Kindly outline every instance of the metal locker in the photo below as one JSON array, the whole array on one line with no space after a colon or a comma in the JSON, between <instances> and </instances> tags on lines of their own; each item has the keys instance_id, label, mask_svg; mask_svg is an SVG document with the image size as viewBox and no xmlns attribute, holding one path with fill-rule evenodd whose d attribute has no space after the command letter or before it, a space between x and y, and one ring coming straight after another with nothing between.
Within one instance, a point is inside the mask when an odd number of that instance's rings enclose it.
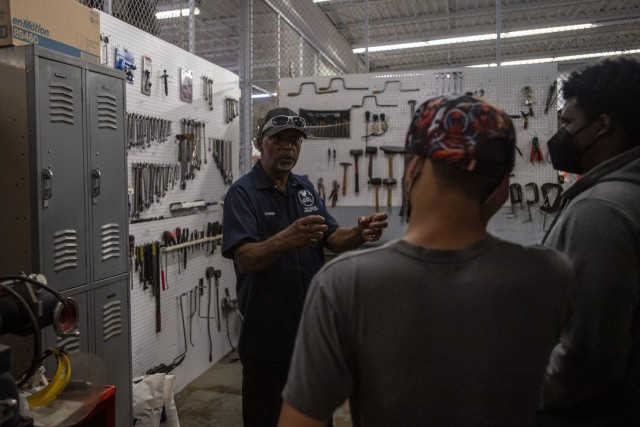
<instances>
[{"instance_id":1,"label":"metal locker","mask_svg":"<svg viewBox=\"0 0 640 427\"><path fill-rule=\"evenodd\" d=\"M0 92L3 98L0 109L0 127L3 131L4 170L0 174L0 198L3 204L0 215L3 227L0 232L0 240L4 242L0 251L0 274L34 273L44 273L51 286L60 291L87 284L85 191L83 186L85 157L83 142L83 93L82 62L32 46L0 48Z\"/></svg>"},{"instance_id":2,"label":"metal locker","mask_svg":"<svg viewBox=\"0 0 640 427\"><path fill-rule=\"evenodd\" d=\"M89 209L92 227L92 282L98 281L121 274L126 274L128 267L127 175L126 167L125 102L125 88L122 73L95 66L89 68L86 73L88 117L87 123L89 146L89 176L87 181L89 185Z\"/></svg>"},{"instance_id":3,"label":"metal locker","mask_svg":"<svg viewBox=\"0 0 640 427\"><path fill-rule=\"evenodd\" d=\"M41 233L42 237L42 272L56 289L64 290L76 287L86 283L86 229L84 179L84 159L82 79L82 69L75 66L42 57L36 57L36 90L38 107L36 137L38 141L41 163L35 172L41 171L40 204L42 211Z\"/></svg>"},{"instance_id":4,"label":"metal locker","mask_svg":"<svg viewBox=\"0 0 640 427\"><path fill-rule=\"evenodd\" d=\"M128 278L124 277L119 281L99 287L91 292L93 296L93 313L95 349L95 354L103 359L107 367L108 383L116 386L116 426L131 426L132 391L131 382L131 345L130 334L129 295Z\"/></svg>"}]
</instances>

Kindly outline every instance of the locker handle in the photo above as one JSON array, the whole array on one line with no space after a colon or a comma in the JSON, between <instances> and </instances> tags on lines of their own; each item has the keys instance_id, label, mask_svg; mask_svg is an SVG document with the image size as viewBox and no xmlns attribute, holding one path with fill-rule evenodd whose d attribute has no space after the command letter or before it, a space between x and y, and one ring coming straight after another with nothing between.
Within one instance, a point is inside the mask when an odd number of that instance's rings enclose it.
<instances>
[{"instance_id":1,"label":"locker handle","mask_svg":"<svg viewBox=\"0 0 640 427\"><path fill-rule=\"evenodd\" d=\"M91 179L92 185L92 190L93 204L97 204L97 198L100 194L100 182L101 174L100 170L96 168L92 170L92 181Z\"/></svg>"},{"instance_id":2,"label":"locker handle","mask_svg":"<svg viewBox=\"0 0 640 427\"><path fill-rule=\"evenodd\" d=\"M42 170L43 184L43 207L46 208L48 207L48 202L52 197L53 173L50 168L46 168Z\"/></svg>"}]
</instances>

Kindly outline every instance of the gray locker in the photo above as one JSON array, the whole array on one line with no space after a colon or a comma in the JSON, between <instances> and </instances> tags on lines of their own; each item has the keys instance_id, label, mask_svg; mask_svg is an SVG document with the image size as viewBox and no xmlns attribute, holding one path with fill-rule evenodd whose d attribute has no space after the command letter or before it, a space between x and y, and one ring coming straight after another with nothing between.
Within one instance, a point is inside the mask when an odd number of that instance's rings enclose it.
<instances>
[{"instance_id":1,"label":"gray locker","mask_svg":"<svg viewBox=\"0 0 640 427\"><path fill-rule=\"evenodd\" d=\"M0 241L4 242L0 250L0 273L15 274L21 271L44 273L51 286L58 290L70 289L87 283L86 245L87 241L84 177L85 154L83 132L83 70L81 61L69 61L59 55L34 55L34 47L0 49L0 90L3 100L0 104L0 127L3 137L4 164L0 176L0 198L4 206L0 211Z\"/></svg>"},{"instance_id":2,"label":"gray locker","mask_svg":"<svg viewBox=\"0 0 640 427\"><path fill-rule=\"evenodd\" d=\"M131 362L129 357L123 357L131 354L128 278L125 278L117 282L102 286L92 291L93 299L93 322L95 326L94 340L95 344L95 354L102 358L107 367L108 383L116 386L116 408L127 408L131 406L132 393L131 380ZM129 426L131 422L131 412L123 410L116 410L116 426Z\"/></svg>"},{"instance_id":3,"label":"gray locker","mask_svg":"<svg viewBox=\"0 0 640 427\"><path fill-rule=\"evenodd\" d=\"M131 425L131 376L130 309L128 281L128 238L125 112L126 98L124 73L34 46L0 48L0 142L4 163L0 170L0 225L0 274L43 273L52 287L75 298L80 306L79 336L57 337L51 327L43 332L44 345L62 345L70 351L86 351L100 356L107 366L109 383L116 385L117 426ZM19 352L20 348L12 348L12 355Z\"/></svg>"},{"instance_id":4,"label":"gray locker","mask_svg":"<svg viewBox=\"0 0 640 427\"><path fill-rule=\"evenodd\" d=\"M128 272L128 238L126 149L124 142L125 134L125 89L122 79L108 73L113 71L89 63L86 75L89 145L89 202L92 227L92 274L91 281L94 283L104 279Z\"/></svg>"}]
</instances>

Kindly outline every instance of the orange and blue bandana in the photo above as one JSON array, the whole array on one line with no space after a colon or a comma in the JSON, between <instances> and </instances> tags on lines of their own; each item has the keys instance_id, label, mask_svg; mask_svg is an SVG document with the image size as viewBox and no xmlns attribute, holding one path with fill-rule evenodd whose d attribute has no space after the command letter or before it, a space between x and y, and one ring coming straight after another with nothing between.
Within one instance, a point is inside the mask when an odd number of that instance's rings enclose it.
<instances>
[{"instance_id":1,"label":"orange and blue bandana","mask_svg":"<svg viewBox=\"0 0 640 427\"><path fill-rule=\"evenodd\" d=\"M405 146L408 154L413 154L436 161L456 166L471 173L494 176L502 176L513 168L515 157L515 144L516 140L514 127L510 118L504 111L485 101L469 95L460 96L441 96L428 100L417 109L406 137ZM500 153L496 156L496 147Z\"/></svg>"}]
</instances>

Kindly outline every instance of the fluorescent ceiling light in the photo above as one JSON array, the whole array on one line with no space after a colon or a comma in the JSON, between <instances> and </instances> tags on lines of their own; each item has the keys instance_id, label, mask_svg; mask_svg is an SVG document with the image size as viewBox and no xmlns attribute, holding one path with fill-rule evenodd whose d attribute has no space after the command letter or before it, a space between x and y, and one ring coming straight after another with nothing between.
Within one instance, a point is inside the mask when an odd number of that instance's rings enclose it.
<instances>
[{"instance_id":1,"label":"fluorescent ceiling light","mask_svg":"<svg viewBox=\"0 0 640 427\"><path fill-rule=\"evenodd\" d=\"M252 94L251 98L253 99L260 98L272 98L277 96L277 93L264 93L260 94Z\"/></svg>"},{"instance_id":2,"label":"fluorescent ceiling light","mask_svg":"<svg viewBox=\"0 0 640 427\"><path fill-rule=\"evenodd\" d=\"M633 50L615 51L603 52L584 54L555 57L540 58L534 59L501 62L500 66L523 65L554 62L563 62L583 59L600 58L600 57L615 56L630 54L640 54L640 49L631 49ZM497 63L492 63L490 64L482 64L470 66L468 68L477 68L496 67Z\"/></svg>"},{"instance_id":3,"label":"fluorescent ceiling light","mask_svg":"<svg viewBox=\"0 0 640 427\"><path fill-rule=\"evenodd\" d=\"M445 45L462 43L482 41L490 40L494 40L497 38L495 33L491 34L486 34L470 36L450 38L433 40L426 41L426 45L429 46Z\"/></svg>"},{"instance_id":4,"label":"fluorescent ceiling light","mask_svg":"<svg viewBox=\"0 0 640 427\"><path fill-rule=\"evenodd\" d=\"M402 49L455 44L473 42L493 40L497 39L496 33L491 33L487 34L481 34L475 35L431 40L424 42L418 42L394 44L389 45L373 46L368 47L369 52L375 52ZM600 25L588 23L584 24L565 26L543 28L527 30L513 31L501 33L501 38L505 39L560 32L582 30L595 28ZM365 52L364 48L355 48L351 50L356 54Z\"/></svg>"},{"instance_id":5,"label":"fluorescent ceiling light","mask_svg":"<svg viewBox=\"0 0 640 427\"><path fill-rule=\"evenodd\" d=\"M513 31L509 32L501 33L501 38L509 38L527 36L545 34L568 31L572 31L590 29L599 27L601 25L597 24L588 23L586 24L580 24L565 26L543 28L528 30Z\"/></svg>"},{"instance_id":6,"label":"fluorescent ceiling light","mask_svg":"<svg viewBox=\"0 0 640 427\"><path fill-rule=\"evenodd\" d=\"M182 16L189 16L190 12L190 8L185 8L183 9L179 9L163 11L156 13L156 19L163 19L174 18ZM200 9L196 7L194 11L195 16L200 14Z\"/></svg>"},{"instance_id":7,"label":"fluorescent ceiling light","mask_svg":"<svg viewBox=\"0 0 640 427\"><path fill-rule=\"evenodd\" d=\"M414 42L410 43L405 43L390 45L376 46L372 46L368 48L369 52L377 52L382 51L403 49L421 47L426 47L428 43L424 42ZM355 48L352 53L365 53L365 48Z\"/></svg>"},{"instance_id":8,"label":"fluorescent ceiling light","mask_svg":"<svg viewBox=\"0 0 640 427\"><path fill-rule=\"evenodd\" d=\"M319 3L329 1L331 0L313 0L313 3Z\"/></svg>"}]
</instances>

